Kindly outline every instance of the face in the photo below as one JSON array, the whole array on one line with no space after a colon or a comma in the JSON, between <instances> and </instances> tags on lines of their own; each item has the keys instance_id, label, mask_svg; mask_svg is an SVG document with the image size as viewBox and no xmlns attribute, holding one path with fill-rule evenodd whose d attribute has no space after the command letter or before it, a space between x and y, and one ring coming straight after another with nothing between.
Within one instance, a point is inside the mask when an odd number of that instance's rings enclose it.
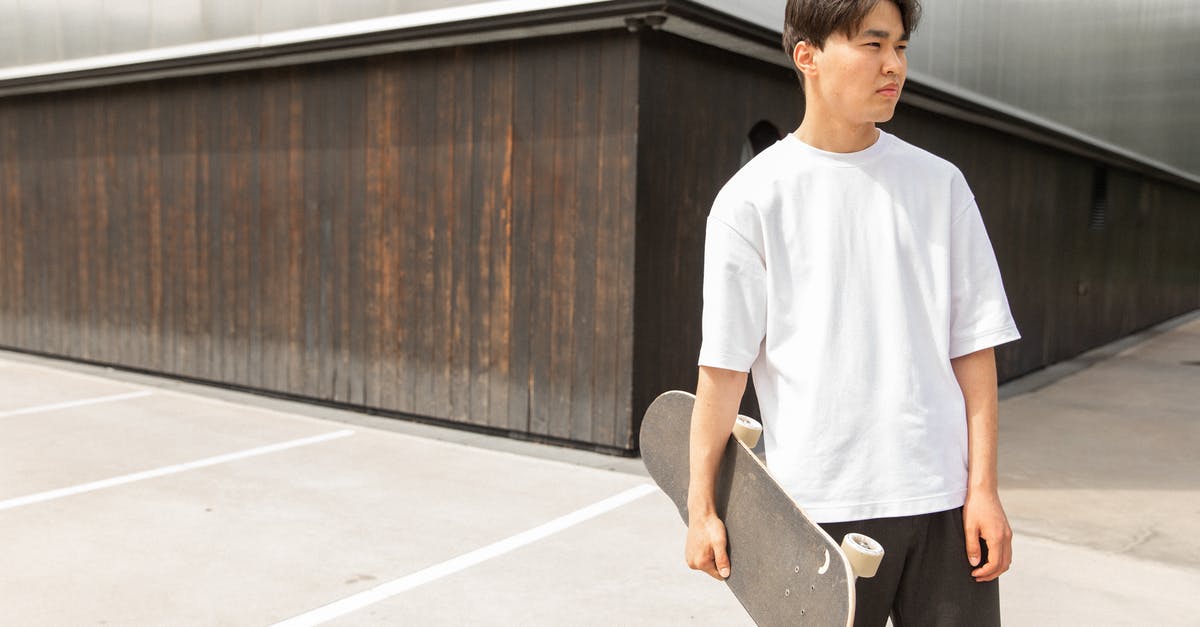
<instances>
[{"instance_id":1,"label":"face","mask_svg":"<svg viewBox=\"0 0 1200 627\"><path fill-rule=\"evenodd\" d=\"M885 122L892 118L906 75L907 63L905 55L907 44L899 10L893 2L881 0L865 18L854 36L848 37L842 33L830 34L822 50L803 43L797 46L794 59L808 79L806 87L809 97L816 97L828 112L854 124Z\"/></svg>"}]
</instances>

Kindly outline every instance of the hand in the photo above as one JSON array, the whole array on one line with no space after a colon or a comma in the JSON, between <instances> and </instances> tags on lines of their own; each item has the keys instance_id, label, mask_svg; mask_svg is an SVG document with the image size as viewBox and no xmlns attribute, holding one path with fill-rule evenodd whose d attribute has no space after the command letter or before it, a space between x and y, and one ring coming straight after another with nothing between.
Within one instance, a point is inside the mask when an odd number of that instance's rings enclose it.
<instances>
[{"instance_id":1,"label":"hand","mask_svg":"<svg viewBox=\"0 0 1200 627\"><path fill-rule=\"evenodd\" d=\"M970 564L977 567L970 573L978 583L994 580L1009 569L1012 559L1012 550L1011 545L1012 531L1002 507L998 495L995 491L974 492L969 491L963 511L963 521L966 540L966 552ZM980 537L986 542L988 554L986 563L980 564L981 556Z\"/></svg>"},{"instance_id":2,"label":"hand","mask_svg":"<svg viewBox=\"0 0 1200 627\"><path fill-rule=\"evenodd\" d=\"M687 563L690 568L702 571L719 580L725 580L731 573L727 550L726 528L720 518L713 514L706 516L693 516L689 525L685 550Z\"/></svg>"}]
</instances>

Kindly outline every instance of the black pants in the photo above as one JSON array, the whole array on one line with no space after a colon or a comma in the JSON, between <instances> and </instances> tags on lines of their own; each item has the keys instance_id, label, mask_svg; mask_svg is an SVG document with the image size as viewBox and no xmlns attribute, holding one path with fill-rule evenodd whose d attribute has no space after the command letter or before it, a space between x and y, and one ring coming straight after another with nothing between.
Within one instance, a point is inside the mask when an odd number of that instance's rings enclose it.
<instances>
[{"instance_id":1,"label":"black pants","mask_svg":"<svg viewBox=\"0 0 1200 627\"><path fill-rule=\"evenodd\" d=\"M967 560L961 507L953 510L916 516L821 524L839 545L846 533L856 532L872 537L883 545L886 554L875 577L857 579L855 627L883 627L890 614L894 627L998 627L1000 623L998 580L982 583L975 582L970 573L974 569ZM985 547L982 559L988 559Z\"/></svg>"}]
</instances>

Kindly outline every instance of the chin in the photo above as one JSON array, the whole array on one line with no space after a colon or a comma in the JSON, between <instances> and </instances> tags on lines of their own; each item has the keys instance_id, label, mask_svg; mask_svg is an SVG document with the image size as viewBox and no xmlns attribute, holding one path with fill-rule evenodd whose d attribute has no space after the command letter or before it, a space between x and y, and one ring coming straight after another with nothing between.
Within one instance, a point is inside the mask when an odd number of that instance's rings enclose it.
<instances>
[{"instance_id":1,"label":"chin","mask_svg":"<svg viewBox=\"0 0 1200 627\"><path fill-rule=\"evenodd\" d=\"M875 123L884 123L890 121L894 117L895 113L894 107L889 110L885 112L881 112L874 120Z\"/></svg>"}]
</instances>

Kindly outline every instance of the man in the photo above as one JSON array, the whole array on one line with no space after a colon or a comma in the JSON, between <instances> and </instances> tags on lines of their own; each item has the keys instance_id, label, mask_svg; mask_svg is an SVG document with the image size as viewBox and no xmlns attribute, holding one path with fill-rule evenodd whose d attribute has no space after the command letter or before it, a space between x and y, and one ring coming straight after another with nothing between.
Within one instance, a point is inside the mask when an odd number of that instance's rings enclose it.
<instances>
[{"instance_id":1,"label":"man","mask_svg":"<svg viewBox=\"0 0 1200 627\"><path fill-rule=\"evenodd\" d=\"M709 216L705 248L703 334L696 404L692 419L687 560L690 566L722 579L739 566L728 561L724 526L713 510L713 479L751 371L762 412L767 465L792 497L835 538L856 530L880 540L887 552L877 576L858 580L856 625L883 625L890 615L895 625L999 625L997 577L1009 568L1011 531L998 496L996 471L997 387L993 347L1019 338L979 210L963 175L952 164L875 128L892 117L906 76L905 48L921 12L916 0L788 0L784 38L805 92L806 110L800 127L750 161L719 192Z\"/></svg>"}]
</instances>

